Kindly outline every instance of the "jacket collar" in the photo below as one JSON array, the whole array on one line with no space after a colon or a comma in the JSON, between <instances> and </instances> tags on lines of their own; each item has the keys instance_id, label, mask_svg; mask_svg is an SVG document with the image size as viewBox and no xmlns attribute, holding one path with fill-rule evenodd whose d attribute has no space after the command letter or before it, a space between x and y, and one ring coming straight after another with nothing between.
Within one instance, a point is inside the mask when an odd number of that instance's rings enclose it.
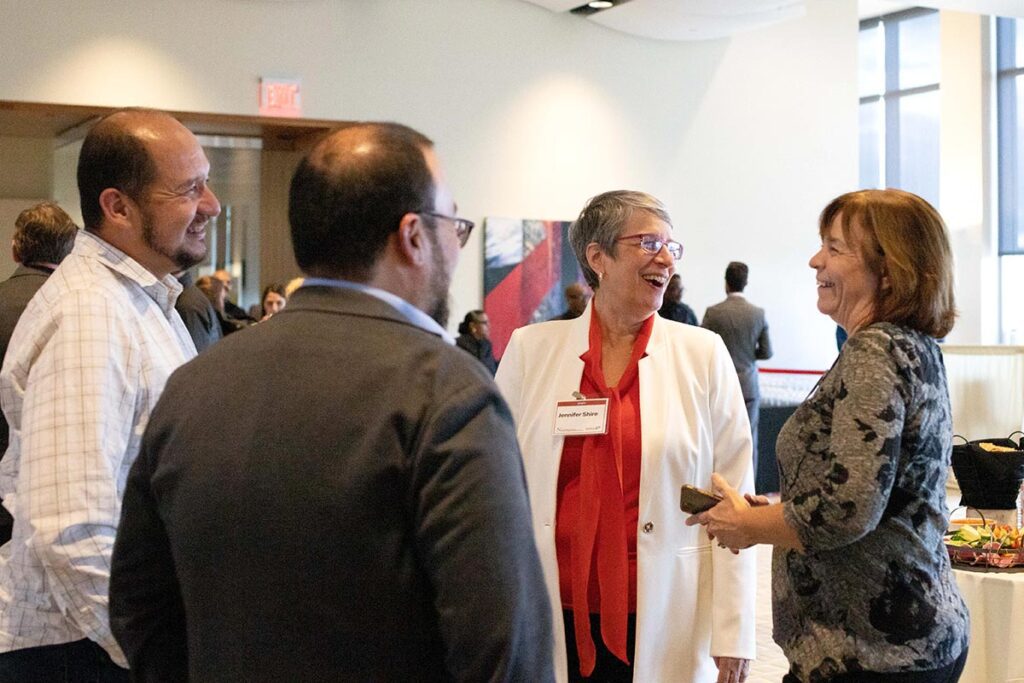
<instances>
[{"instance_id":1,"label":"jacket collar","mask_svg":"<svg viewBox=\"0 0 1024 683\"><path fill-rule=\"evenodd\" d=\"M305 284L294 292L287 305L277 316L307 311L344 315L383 320L409 326L442 339L441 334L426 329L414 323L392 306L377 297L355 289Z\"/></svg>"},{"instance_id":2,"label":"jacket collar","mask_svg":"<svg viewBox=\"0 0 1024 683\"><path fill-rule=\"evenodd\" d=\"M12 278L26 276L40 276L47 277L53 273L53 269L41 266L35 265L18 264L15 270L10 277Z\"/></svg>"}]
</instances>

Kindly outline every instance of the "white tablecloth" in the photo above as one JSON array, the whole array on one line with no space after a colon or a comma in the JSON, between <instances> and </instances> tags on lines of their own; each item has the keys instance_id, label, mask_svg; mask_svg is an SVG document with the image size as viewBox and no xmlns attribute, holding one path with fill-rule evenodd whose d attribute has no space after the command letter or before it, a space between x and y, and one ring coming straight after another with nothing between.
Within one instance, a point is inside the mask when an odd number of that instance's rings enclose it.
<instances>
[{"instance_id":1,"label":"white tablecloth","mask_svg":"<svg viewBox=\"0 0 1024 683\"><path fill-rule=\"evenodd\" d=\"M971 624L970 650L961 683L1024 683L1024 573L985 573L954 569L954 574L970 612Z\"/></svg>"}]
</instances>

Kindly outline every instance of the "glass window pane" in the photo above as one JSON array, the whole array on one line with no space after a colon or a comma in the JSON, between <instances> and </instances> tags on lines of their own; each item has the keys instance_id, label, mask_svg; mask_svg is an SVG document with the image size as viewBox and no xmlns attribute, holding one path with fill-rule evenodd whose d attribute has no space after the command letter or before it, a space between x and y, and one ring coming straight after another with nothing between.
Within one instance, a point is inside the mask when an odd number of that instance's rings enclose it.
<instances>
[{"instance_id":1,"label":"glass window pane","mask_svg":"<svg viewBox=\"0 0 1024 683\"><path fill-rule=\"evenodd\" d=\"M1013 253L1024 254L1024 206L1020 184L1024 178L1024 98L1024 76L1011 77L1000 77L999 82L999 137L1000 211L1000 238L999 251L1004 254Z\"/></svg>"},{"instance_id":2,"label":"glass window pane","mask_svg":"<svg viewBox=\"0 0 1024 683\"><path fill-rule=\"evenodd\" d=\"M862 103L859 110L860 129L859 133L860 143L860 164L859 183L861 188L881 188L882 137L883 123L882 119L883 109L882 100L872 102Z\"/></svg>"},{"instance_id":3,"label":"glass window pane","mask_svg":"<svg viewBox=\"0 0 1024 683\"><path fill-rule=\"evenodd\" d=\"M899 122L899 188L918 194L938 208L939 190L939 110L940 100L938 90L900 98L897 102Z\"/></svg>"},{"instance_id":4,"label":"glass window pane","mask_svg":"<svg viewBox=\"0 0 1024 683\"><path fill-rule=\"evenodd\" d=\"M877 23L872 26L863 28L859 32L859 74L858 78L859 90L859 96L880 95L884 90L884 51L883 32L881 23Z\"/></svg>"},{"instance_id":5,"label":"glass window pane","mask_svg":"<svg viewBox=\"0 0 1024 683\"><path fill-rule=\"evenodd\" d=\"M899 88L904 89L939 83L940 58L939 41L939 12L930 13L902 20L897 24L899 48L898 52L899 74Z\"/></svg>"},{"instance_id":6,"label":"glass window pane","mask_svg":"<svg viewBox=\"0 0 1024 683\"><path fill-rule=\"evenodd\" d=\"M999 17L996 24L996 48L997 70L1013 69L1021 63L1021 55L1019 51L1024 49L1024 45L1018 46L1016 38L1017 34L1017 20L1011 18Z\"/></svg>"}]
</instances>

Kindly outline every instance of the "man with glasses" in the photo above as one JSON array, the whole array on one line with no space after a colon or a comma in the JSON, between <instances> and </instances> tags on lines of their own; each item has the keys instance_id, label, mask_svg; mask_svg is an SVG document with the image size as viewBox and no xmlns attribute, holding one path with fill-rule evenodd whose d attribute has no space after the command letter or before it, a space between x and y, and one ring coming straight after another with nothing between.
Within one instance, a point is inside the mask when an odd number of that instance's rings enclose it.
<instances>
[{"instance_id":1,"label":"man with glasses","mask_svg":"<svg viewBox=\"0 0 1024 683\"><path fill-rule=\"evenodd\" d=\"M243 334L229 336L172 377L143 440L142 455L129 476L112 577L112 626L139 680L496 680L553 681L550 608L532 532L524 475L510 414L484 366L453 345L446 331L448 285L473 223L455 216L456 207L429 139L398 124L357 124L328 135L302 161L292 181L289 213L296 260L307 278L281 313Z\"/></svg>"},{"instance_id":2,"label":"man with glasses","mask_svg":"<svg viewBox=\"0 0 1024 683\"><path fill-rule=\"evenodd\" d=\"M490 338L490 322L486 312L482 310L474 310L467 313L463 321L458 327L459 335L456 341L456 345L479 360L489 371L493 376L497 369L497 362L493 355L492 344Z\"/></svg>"},{"instance_id":3,"label":"man with glasses","mask_svg":"<svg viewBox=\"0 0 1024 683\"><path fill-rule=\"evenodd\" d=\"M726 300L707 308L701 326L720 334L731 356L738 375L752 431L754 472L757 472L759 401L760 395L756 361L770 359L772 352L764 310L748 302L742 293L748 282L749 269L745 263L733 261L728 264L725 274L725 288L727 295Z\"/></svg>"}]
</instances>

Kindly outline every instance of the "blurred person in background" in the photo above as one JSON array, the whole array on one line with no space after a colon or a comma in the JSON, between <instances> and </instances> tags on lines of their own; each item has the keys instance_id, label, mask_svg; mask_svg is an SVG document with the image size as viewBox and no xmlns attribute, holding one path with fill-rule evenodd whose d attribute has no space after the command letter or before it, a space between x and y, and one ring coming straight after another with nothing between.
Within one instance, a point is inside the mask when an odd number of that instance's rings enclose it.
<instances>
[{"instance_id":1,"label":"blurred person in background","mask_svg":"<svg viewBox=\"0 0 1024 683\"><path fill-rule=\"evenodd\" d=\"M456 345L469 353L479 360L489 371L493 376L497 368L497 362L493 355L490 337L490 323L487 314L480 309L468 312L458 329L459 335L456 340Z\"/></svg>"},{"instance_id":2,"label":"blurred person in background","mask_svg":"<svg viewBox=\"0 0 1024 683\"><path fill-rule=\"evenodd\" d=\"M725 289L727 296L725 300L707 308L701 325L720 335L730 353L742 390L752 434L754 471L757 470L760 393L757 361L771 359L772 351L764 309L750 303L742 293L748 284L749 272L747 264L735 261L728 264L725 274Z\"/></svg>"},{"instance_id":3,"label":"blurred person in background","mask_svg":"<svg viewBox=\"0 0 1024 683\"><path fill-rule=\"evenodd\" d=\"M564 291L564 294L568 307L563 313L552 320L570 320L579 317L586 308L592 294L591 290L587 288L583 283L575 282L567 286Z\"/></svg>"},{"instance_id":4,"label":"blurred person in background","mask_svg":"<svg viewBox=\"0 0 1024 683\"><path fill-rule=\"evenodd\" d=\"M261 312L260 321L265 321L283 309L287 302L287 298L284 284L274 283L265 287L261 296Z\"/></svg>"},{"instance_id":5,"label":"blurred person in background","mask_svg":"<svg viewBox=\"0 0 1024 683\"><path fill-rule=\"evenodd\" d=\"M698 325L698 320L692 308L682 302L684 288L679 274L674 274L670 280L666 290L663 304L658 312L661 317L688 325Z\"/></svg>"},{"instance_id":6,"label":"blurred person in background","mask_svg":"<svg viewBox=\"0 0 1024 683\"><path fill-rule=\"evenodd\" d=\"M233 278L229 271L223 269L219 269L212 274L212 277L220 281L224 287L225 299L222 314L224 318L241 322L243 324L235 327L238 329L257 320L248 314L243 308L232 301L232 295L234 290L233 283Z\"/></svg>"},{"instance_id":7,"label":"blurred person in background","mask_svg":"<svg viewBox=\"0 0 1024 683\"><path fill-rule=\"evenodd\" d=\"M54 202L43 202L21 212L15 222L15 230L12 242L12 257L17 267L11 276L0 284L0 362L6 354L8 345L20 317L33 296L73 248L78 229L68 214ZM0 507L0 545L10 540L13 522L10 512L4 507ZM0 459L7 450L9 437L8 425L5 417L0 416Z\"/></svg>"}]
</instances>

